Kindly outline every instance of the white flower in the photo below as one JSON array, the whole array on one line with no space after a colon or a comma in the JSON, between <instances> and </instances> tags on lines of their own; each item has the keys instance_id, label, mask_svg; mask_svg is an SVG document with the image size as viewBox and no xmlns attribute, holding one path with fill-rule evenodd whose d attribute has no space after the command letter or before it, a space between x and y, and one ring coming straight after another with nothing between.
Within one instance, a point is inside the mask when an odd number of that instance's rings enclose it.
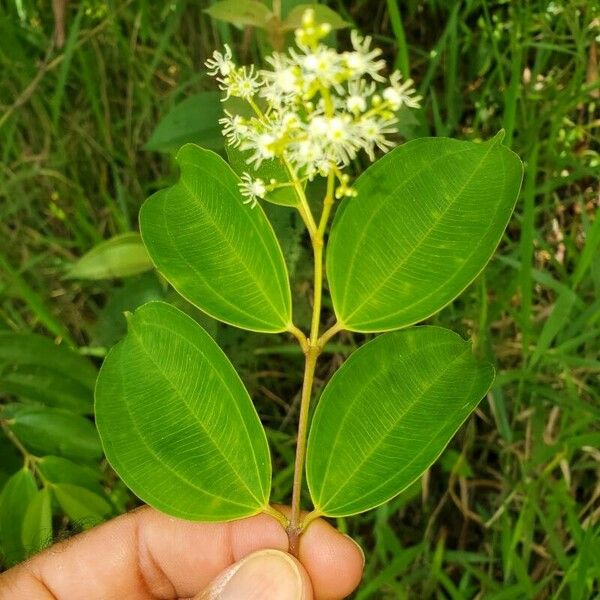
<instances>
[{"instance_id":1,"label":"white flower","mask_svg":"<svg viewBox=\"0 0 600 600\"><path fill-rule=\"evenodd\" d=\"M356 155L359 148L354 132L354 124L350 115L344 114L329 119L328 126L328 135L329 145L327 154L331 157L332 161L347 166Z\"/></svg>"},{"instance_id":2,"label":"white flower","mask_svg":"<svg viewBox=\"0 0 600 600\"><path fill-rule=\"evenodd\" d=\"M328 124L327 131L329 139L334 143L343 143L349 139L349 128L351 120L346 114L342 117L334 117L328 120Z\"/></svg>"},{"instance_id":3,"label":"white flower","mask_svg":"<svg viewBox=\"0 0 600 600\"><path fill-rule=\"evenodd\" d=\"M301 71L302 77L305 83L304 90L306 94L311 95L318 90L318 85L328 88L334 87L338 88L340 81L342 71L340 59L340 55L333 50L322 45L320 45L313 49L306 50L304 54L297 54L294 49L290 49L290 55Z\"/></svg>"},{"instance_id":4,"label":"white flower","mask_svg":"<svg viewBox=\"0 0 600 600\"><path fill-rule=\"evenodd\" d=\"M356 114L361 113L365 111L367 107L367 103L366 99L362 96L356 95L352 95L347 98L346 102L346 106L349 112Z\"/></svg>"},{"instance_id":5,"label":"white flower","mask_svg":"<svg viewBox=\"0 0 600 600\"><path fill-rule=\"evenodd\" d=\"M267 189L262 179L258 178L254 179L247 173L242 173L241 180L238 184L241 194L245 197L244 204L250 204L251 209L255 207L259 199L263 199L266 195Z\"/></svg>"},{"instance_id":6,"label":"white flower","mask_svg":"<svg viewBox=\"0 0 600 600\"><path fill-rule=\"evenodd\" d=\"M256 168L260 167L263 161L274 158L275 156L275 146L277 139L273 134L254 131L251 130L245 140L240 145L240 149L245 150L252 150L253 152L248 159L248 163L254 163Z\"/></svg>"},{"instance_id":7,"label":"white flower","mask_svg":"<svg viewBox=\"0 0 600 600\"><path fill-rule=\"evenodd\" d=\"M222 125L222 132L230 146L237 147L241 141L247 134L249 130L246 120L239 115L232 115L229 111L225 110L224 112L226 116L217 121Z\"/></svg>"},{"instance_id":8,"label":"white flower","mask_svg":"<svg viewBox=\"0 0 600 600\"><path fill-rule=\"evenodd\" d=\"M219 75L222 77L228 76L235 67L234 63L232 61L232 53L230 48L226 43L224 46L225 50L224 54L218 51L214 51L211 59L205 60L205 65L208 69L208 73L213 76Z\"/></svg>"},{"instance_id":9,"label":"white flower","mask_svg":"<svg viewBox=\"0 0 600 600\"><path fill-rule=\"evenodd\" d=\"M290 151L293 162L302 167L306 167L311 168L315 163L323 158L323 149L322 145L310 139L304 139L290 146Z\"/></svg>"},{"instance_id":10,"label":"white flower","mask_svg":"<svg viewBox=\"0 0 600 600\"><path fill-rule=\"evenodd\" d=\"M375 92L375 85L372 81L368 84L363 78L358 80L352 80L348 82L348 95L346 99L346 107L349 112L357 115L366 111L367 107L367 99Z\"/></svg>"},{"instance_id":11,"label":"white flower","mask_svg":"<svg viewBox=\"0 0 600 600\"><path fill-rule=\"evenodd\" d=\"M321 115L314 116L309 123L306 131L309 140L316 146L322 149L321 155L330 163L346 165L355 157L358 148L352 134L353 126L353 121L350 115L343 113L332 117L328 117ZM318 171L323 171L323 167L319 167ZM322 159L318 158L315 163Z\"/></svg>"},{"instance_id":12,"label":"white flower","mask_svg":"<svg viewBox=\"0 0 600 600\"><path fill-rule=\"evenodd\" d=\"M261 96L265 98L270 102L277 105L287 102L291 102L294 98L303 92L300 72L297 66L284 55L276 53L266 59L271 66L271 70L263 70L259 72L263 80L264 86L261 92Z\"/></svg>"},{"instance_id":13,"label":"white flower","mask_svg":"<svg viewBox=\"0 0 600 600\"><path fill-rule=\"evenodd\" d=\"M310 136L314 139L318 140L325 137L328 131L328 122L326 118L321 115L317 115L310 120L308 124L308 132Z\"/></svg>"},{"instance_id":14,"label":"white flower","mask_svg":"<svg viewBox=\"0 0 600 600\"><path fill-rule=\"evenodd\" d=\"M369 35L363 38L355 29L351 33L351 41L354 51L352 52L347 52L343 55L346 68L348 69L350 78L359 78L368 75L375 80L381 82L385 81L384 77L378 72L385 68L384 59L375 60L383 52L378 48L370 50L370 46L372 39Z\"/></svg>"},{"instance_id":15,"label":"white flower","mask_svg":"<svg viewBox=\"0 0 600 600\"><path fill-rule=\"evenodd\" d=\"M230 49L227 45L223 53L215 52L206 64L225 93L225 98L238 97L248 101L253 115L248 117L226 111L219 121L228 144L248 152L247 162L257 170L264 161L279 159L290 171L288 181L264 181L244 173L240 185L241 192L252 206L269 190L299 180L303 183L317 176L334 176L336 181L335 194L338 198L355 195L344 170L362 150L374 161L377 150L385 152L394 145L392 136L398 131L394 112L403 106L417 108L421 99L416 93L411 79L403 81L399 72L394 72L379 92L377 83L386 81L382 74L385 65L380 48L371 48L373 39L351 32L352 51L339 53L321 42L332 28L326 24L317 24L313 10L307 10L296 33L297 46L286 53L275 53L266 59L267 67L257 72L253 66L238 67L232 62Z\"/></svg>"},{"instance_id":16,"label":"white flower","mask_svg":"<svg viewBox=\"0 0 600 600\"><path fill-rule=\"evenodd\" d=\"M400 83L402 77L400 71L395 71L390 77L390 86L383 90L383 97L389 104L392 110L396 111L404 105L413 108L419 108L422 97L418 95L413 87L413 80L409 79L402 83Z\"/></svg>"},{"instance_id":17,"label":"white flower","mask_svg":"<svg viewBox=\"0 0 600 600\"><path fill-rule=\"evenodd\" d=\"M360 143L371 160L375 160L375 154L374 150L377 146L381 151L386 152L396 144L385 137L397 132L397 121L394 119L383 119L375 117L366 117L357 122L356 128L356 132L360 139Z\"/></svg>"},{"instance_id":18,"label":"white flower","mask_svg":"<svg viewBox=\"0 0 600 600\"><path fill-rule=\"evenodd\" d=\"M293 131L297 129L300 125L300 120L297 114L290 112L285 112L277 116L279 117L279 122L276 126L282 134L288 134Z\"/></svg>"},{"instance_id":19,"label":"white flower","mask_svg":"<svg viewBox=\"0 0 600 600\"><path fill-rule=\"evenodd\" d=\"M220 89L226 92L223 102L231 97L239 97L248 101L253 98L260 86L259 76L255 71L253 65L248 68L244 66L231 71L229 75L221 79L217 79L220 84Z\"/></svg>"},{"instance_id":20,"label":"white flower","mask_svg":"<svg viewBox=\"0 0 600 600\"><path fill-rule=\"evenodd\" d=\"M323 177L327 177L330 173L332 169L336 166L334 162L329 159L323 158L316 161L314 165L315 175L317 172Z\"/></svg>"}]
</instances>

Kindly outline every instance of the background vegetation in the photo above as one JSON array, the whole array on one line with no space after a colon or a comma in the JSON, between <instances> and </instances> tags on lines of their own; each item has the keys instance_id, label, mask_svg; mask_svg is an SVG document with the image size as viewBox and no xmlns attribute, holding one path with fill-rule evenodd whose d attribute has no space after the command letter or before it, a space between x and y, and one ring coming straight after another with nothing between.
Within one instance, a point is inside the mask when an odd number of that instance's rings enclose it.
<instances>
[{"instance_id":1,"label":"background vegetation","mask_svg":"<svg viewBox=\"0 0 600 600\"><path fill-rule=\"evenodd\" d=\"M490 393L423 481L390 503L368 514L336 523L366 548L366 576L356 598L600 599L600 427L600 233L598 175L600 171L598 53L600 13L597 3L579 0L561 2L477 0L333 1L329 3L345 20L374 37L389 62L413 77L424 99L422 109L401 127L404 139L431 135L480 140L506 128L506 141L526 162L525 183L515 213L498 253L482 276L456 301L433 320L474 339L477 351L496 364L497 379ZM124 330L123 311L170 293L152 271L128 277L95 280L71 270L75 261L103 240L136 230L138 208L150 193L174 180L176 174L169 154L143 149L161 118L188 96L213 86L203 73L203 60L226 41L242 62L260 62L269 46L265 35L212 20L203 10L211 4L205 0L174 0L170 2L79 0L70 2L61 17L61 3L30 0L2 0L0 4L0 470L0 541L7 565L48 542L136 505L101 458L89 414L95 367ZM289 500L302 358L286 336L261 336L220 325L190 309L233 359L256 402L276 454L275 495ZM286 239L285 251L299 299L309 298L310 274L306 243L294 214L279 208L269 212ZM321 368L318 381L323 382L355 347L356 336L344 333ZM300 301L295 314L308 319L308 304ZM24 520L24 533L15 537L14 520ZM284 12L299 2L283 0ZM349 42L342 30L337 43Z\"/></svg>"}]
</instances>

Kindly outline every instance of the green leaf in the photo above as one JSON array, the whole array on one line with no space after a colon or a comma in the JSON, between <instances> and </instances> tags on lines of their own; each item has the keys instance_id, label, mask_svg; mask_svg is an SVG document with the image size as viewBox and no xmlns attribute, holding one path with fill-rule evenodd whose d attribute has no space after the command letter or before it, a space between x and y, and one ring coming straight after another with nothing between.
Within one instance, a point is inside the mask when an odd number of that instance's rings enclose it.
<instances>
[{"instance_id":1,"label":"green leaf","mask_svg":"<svg viewBox=\"0 0 600 600\"><path fill-rule=\"evenodd\" d=\"M97 315L97 319L93 326L93 336L90 345L110 347L120 340L126 334L126 320L124 316L125 312L130 312L147 302L155 300L163 300L165 296L165 286L160 282L156 270L125 280L121 286L113 288L109 293L107 301Z\"/></svg>"},{"instance_id":2,"label":"green leaf","mask_svg":"<svg viewBox=\"0 0 600 600\"><path fill-rule=\"evenodd\" d=\"M99 495L90 491L89 489L66 483L64 484L53 485L52 489L59 504L67 516L75 523L85 528L89 528L105 520L112 512L112 508L110 504L106 499Z\"/></svg>"},{"instance_id":3,"label":"green leaf","mask_svg":"<svg viewBox=\"0 0 600 600\"><path fill-rule=\"evenodd\" d=\"M553 306L552 311L546 319L543 327L537 339L536 346L531 356L529 368L533 368L548 351L554 339L559 333L564 330L578 298L576 293L568 289L564 289L558 296Z\"/></svg>"},{"instance_id":4,"label":"green leaf","mask_svg":"<svg viewBox=\"0 0 600 600\"><path fill-rule=\"evenodd\" d=\"M154 194L143 205L140 215L141 233L149 253L158 269L181 295L214 318L250 330L265 332L280 332L287 329L291 320L291 293L283 255L272 228L260 206L253 209L244 204L238 188L239 179L223 159L213 152L188 144L179 151L177 159L181 169L180 180L172 187Z\"/></svg>"},{"instance_id":5,"label":"green leaf","mask_svg":"<svg viewBox=\"0 0 600 600\"><path fill-rule=\"evenodd\" d=\"M221 96L219 92L208 91L192 95L173 107L159 123L144 148L145 150L172 153L177 152L185 143L195 143L216 150L222 150L224 143L221 128L217 120L223 116L223 107L220 100Z\"/></svg>"},{"instance_id":6,"label":"green leaf","mask_svg":"<svg viewBox=\"0 0 600 600\"><path fill-rule=\"evenodd\" d=\"M75 463L70 460L61 457L53 456L44 456L36 463L36 467L44 479L50 483L55 484L67 484L81 488L85 488L100 495L104 495L104 491L100 483L102 475L97 469Z\"/></svg>"},{"instance_id":7,"label":"green leaf","mask_svg":"<svg viewBox=\"0 0 600 600\"><path fill-rule=\"evenodd\" d=\"M327 23L331 26L333 30L346 28L350 26L340 15L330 8L322 4L301 4L292 9L282 24L282 30L287 31L296 29L301 26L304 13L308 8L314 10L315 16L315 23L320 24Z\"/></svg>"},{"instance_id":8,"label":"green leaf","mask_svg":"<svg viewBox=\"0 0 600 600\"><path fill-rule=\"evenodd\" d=\"M126 277L139 274L152 269L153 265L138 233L131 232L116 236L97 245L78 260L68 271L67 277L71 279L78 279L99 280Z\"/></svg>"},{"instance_id":9,"label":"green leaf","mask_svg":"<svg viewBox=\"0 0 600 600\"><path fill-rule=\"evenodd\" d=\"M13 443L9 441L2 429L0 429L0 495L5 485L12 475L22 468L23 462L23 458Z\"/></svg>"},{"instance_id":10,"label":"green leaf","mask_svg":"<svg viewBox=\"0 0 600 600\"><path fill-rule=\"evenodd\" d=\"M64 325L54 314L47 303L45 298L31 287L20 273L20 269L13 268L4 254L3 248L6 244L0 245L0 271L2 271L3 285L3 294L8 298L14 298L28 306L30 312L37 322L45 327L56 336L62 338L71 345L76 345L71 337L69 332Z\"/></svg>"},{"instance_id":11,"label":"green leaf","mask_svg":"<svg viewBox=\"0 0 600 600\"><path fill-rule=\"evenodd\" d=\"M3 331L0 335L0 365L39 365L55 371L80 383L85 387L93 391L97 374L96 368L90 361L63 345L55 344L50 338L33 334L26 334Z\"/></svg>"},{"instance_id":12,"label":"green leaf","mask_svg":"<svg viewBox=\"0 0 600 600\"><path fill-rule=\"evenodd\" d=\"M31 499L27 507L23 521L22 534L22 542L27 555L30 555L40 551L52 543L52 501L50 489L45 488L36 492Z\"/></svg>"},{"instance_id":13,"label":"green leaf","mask_svg":"<svg viewBox=\"0 0 600 600\"><path fill-rule=\"evenodd\" d=\"M88 414L92 412L93 391L96 377L96 369L88 360L65 346L54 344L51 339L36 335L7 332L0 332L0 393L9 394L45 404L64 408L80 413Z\"/></svg>"},{"instance_id":14,"label":"green leaf","mask_svg":"<svg viewBox=\"0 0 600 600\"><path fill-rule=\"evenodd\" d=\"M45 367L34 365L16 365L3 367L0 371L0 392L2 392L53 406L66 408L79 413L90 413L92 409L92 393L77 382Z\"/></svg>"},{"instance_id":15,"label":"green leaf","mask_svg":"<svg viewBox=\"0 0 600 600\"><path fill-rule=\"evenodd\" d=\"M265 4L256 0L220 0L204 11L213 18L230 23L253 26L261 28L265 28L274 15Z\"/></svg>"},{"instance_id":16,"label":"green leaf","mask_svg":"<svg viewBox=\"0 0 600 600\"><path fill-rule=\"evenodd\" d=\"M240 176L244 173L248 173L254 178L261 178L267 185L272 178L281 183L289 182L289 176L282 164L276 160L269 160L263 161L258 169L249 166L247 161L252 151L243 151L238 148L226 144L226 150L229 163L235 172ZM271 191L266 195L265 200L274 204L294 207L298 205L298 199L293 187L287 186Z\"/></svg>"},{"instance_id":17,"label":"green leaf","mask_svg":"<svg viewBox=\"0 0 600 600\"><path fill-rule=\"evenodd\" d=\"M102 452L98 436L91 421L83 417L62 409L15 404L5 406L2 415L9 427L23 444L34 454L57 454L64 457L87 461L96 460L101 457Z\"/></svg>"},{"instance_id":18,"label":"green leaf","mask_svg":"<svg viewBox=\"0 0 600 600\"><path fill-rule=\"evenodd\" d=\"M34 477L28 469L22 468L13 475L7 482L0 496L0 539L5 561L8 566L20 561L25 557L25 551L22 541L21 533L27 507L36 493L37 489Z\"/></svg>"},{"instance_id":19,"label":"green leaf","mask_svg":"<svg viewBox=\"0 0 600 600\"><path fill-rule=\"evenodd\" d=\"M315 412L309 436L307 455L307 480L315 508L325 515L335 517L350 515L366 511L387 501L409 486L437 459L454 434L488 390L493 379L492 365L479 362L473 357L470 344L451 331L435 327L419 327L378 337L355 352L335 374L325 389Z\"/></svg>"},{"instance_id":20,"label":"green leaf","mask_svg":"<svg viewBox=\"0 0 600 600\"><path fill-rule=\"evenodd\" d=\"M447 449L440 458L440 465L443 471L461 476L466 478L473 477L474 473L466 457L459 452L453 449Z\"/></svg>"},{"instance_id":21,"label":"green leaf","mask_svg":"<svg viewBox=\"0 0 600 600\"><path fill-rule=\"evenodd\" d=\"M343 201L333 223L327 255L327 273L335 312L344 328L354 331L373 332L395 329L419 322L438 311L460 294L485 266L498 244L512 213L518 194L522 177L522 164L517 156L501 144L502 132L484 145L441 138L424 138L407 143L391 152L368 169L356 182L357 197Z\"/></svg>"},{"instance_id":22,"label":"green leaf","mask_svg":"<svg viewBox=\"0 0 600 600\"><path fill-rule=\"evenodd\" d=\"M191 520L230 520L258 513L267 504L270 490L271 463L265 434L247 391L225 355L208 334L187 315L165 303L153 302L140 308L129 318L129 333L108 355L100 371L96 391L96 420L107 458L124 482L145 502L170 515Z\"/></svg>"},{"instance_id":23,"label":"green leaf","mask_svg":"<svg viewBox=\"0 0 600 600\"><path fill-rule=\"evenodd\" d=\"M272 225L276 235L280 242L285 259L288 271L293 279L304 250L303 240L306 229L303 221L298 211L291 208L282 208L274 205L264 206L266 214ZM311 308L299 302L303 309L309 310ZM299 319L298 314L295 319Z\"/></svg>"}]
</instances>

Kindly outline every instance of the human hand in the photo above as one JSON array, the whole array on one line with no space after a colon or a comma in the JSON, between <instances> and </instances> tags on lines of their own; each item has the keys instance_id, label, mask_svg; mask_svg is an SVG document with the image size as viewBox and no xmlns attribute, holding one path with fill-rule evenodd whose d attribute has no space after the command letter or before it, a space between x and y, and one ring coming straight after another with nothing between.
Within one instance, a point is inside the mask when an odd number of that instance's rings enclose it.
<instances>
[{"instance_id":1,"label":"human hand","mask_svg":"<svg viewBox=\"0 0 600 600\"><path fill-rule=\"evenodd\" d=\"M358 546L321 519L315 520L301 537L298 561L288 554L288 537L279 523L269 516L261 515L228 523L193 523L166 516L146 506L114 519L96 528L55 545L24 563L0 575L0 600L145 600L185 598L199 600L332 600L344 598L356 588L362 575L363 557Z\"/></svg>"}]
</instances>

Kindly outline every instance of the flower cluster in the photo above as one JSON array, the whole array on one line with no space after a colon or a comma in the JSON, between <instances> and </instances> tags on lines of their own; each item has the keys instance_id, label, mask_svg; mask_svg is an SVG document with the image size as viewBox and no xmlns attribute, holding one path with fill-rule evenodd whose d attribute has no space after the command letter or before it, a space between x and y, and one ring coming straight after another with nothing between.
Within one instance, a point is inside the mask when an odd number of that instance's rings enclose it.
<instances>
[{"instance_id":1,"label":"flower cluster","mask_svg":"<svg viewBox=\"0 0 600 600\"><path fill-rule=\"evenodd\" d=\"M374 161L376 148L384 152L394 145L389 136L397 132L396 112L402 107L418 108L421 97L416 95L411 79L403 80L398 70L386 79L382 73L385 68L380 49L371 48L372 38L360 36L355 30L351 34L352 51L338 52L324 45L322 41L332 28L327 24L316 24L313 10L309 9L304 14L301 27L295 31L296 48L290 49L287 54L276 53L267 59L270 68L258 71L253 67L235 66L228 45L223 53L216 51L206 64L210 74L215 76L227 99L237 97L247 101L250 109L249 115L233 114L228 110L220 121L228 144L248 153L248 163L258 169L264 160L279 159L288 171L291 183L311 180L317 175L335 178L337 198L354 194L343 171L362 149ZM290 182L264 181L246 174L239 187L252 206L271 189Z\"/></svg>"}]
</instances>

